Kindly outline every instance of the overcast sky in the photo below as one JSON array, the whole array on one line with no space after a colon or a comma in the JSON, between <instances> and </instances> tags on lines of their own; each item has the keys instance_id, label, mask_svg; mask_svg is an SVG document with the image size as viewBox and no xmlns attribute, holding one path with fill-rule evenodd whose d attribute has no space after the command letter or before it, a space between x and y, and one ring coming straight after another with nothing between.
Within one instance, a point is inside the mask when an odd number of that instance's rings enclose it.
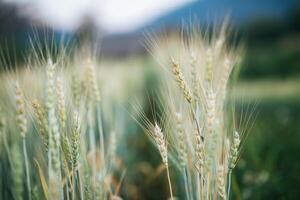
<instances>
[{"instance_id":1,"label":"overcast sky","mask_svg":"<svg viewBox=\"0 0 300 200\"><path fill-rule=\"evenodd\" d=\"M57 28L71 30L80 24L84 16L89 16L99 25L109 32L125 32L133 30L148 21L150 21L156 17L166 12L181 6L193 0L6 0L6 2L17 2L21 5L25 4L29 2L31 6L21 10L25 15L29 15L34 18L41 19Z\"/></svg>"}]
</instances>

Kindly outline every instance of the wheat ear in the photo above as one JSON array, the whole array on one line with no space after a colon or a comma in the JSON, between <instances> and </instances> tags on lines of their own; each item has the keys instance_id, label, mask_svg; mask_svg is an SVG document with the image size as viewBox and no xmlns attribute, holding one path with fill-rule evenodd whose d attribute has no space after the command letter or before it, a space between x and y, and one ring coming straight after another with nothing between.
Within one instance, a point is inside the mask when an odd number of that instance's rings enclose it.
<instances>
[{"instance_id":1,"label":"wheat ear","mask_svg":"<svg viewBox=\"0 0 300 200\"><path fill-rule=\"evenodd\" d=\"M221 90L221 94L223 99L221 100L224 100L226 96L226 89L230 74L232 69L231 64L231 62L229 58L227 56L224 61L223 66L224 66L223 69L220 85L221 89L219 90Z\"/></svg>"},{"instance_id":2,"label":"wheat ear","mask_svg":"<svg viewBox=\"0 0 300 200\"><path fill-rule=\"evenodd\" d=\"M230 197L231 181L231 177L232 171L234 168L236 164L238 157L238 152L240 144L240 137L237 131L235 131L233 135L233 139L230 150L229 157L229 161L228 180L229 178L228 183L227 196ZM228 145L229 147L229 144Z\"/></svg>"},{"instance_id":3,"label":"wheat ear","mask_svg":"<svg viewBox=\"0 0 300 200\"><path fill-rule=\"evenodd\" d=\"M159 124L155 123L154 131L153 133L154 139L161 156L163 164L166 166L168 166L167 149L166 143L165 140L164 135L161 130L161 128L157 125Z\"/></svg>"},{"instance_id":4,"label":"wheat ear","mask_svg":"<svg viewBox=\"0 0 300 200\"><path fill-rule=\"evenodd\" d=\"M176 80L178 83L179 87L183 90L184 96L189 103L191 103L193 99L189 88L185 80L178 63L172 58L171 59L172 71L174 75Z\"/></svg>"},{"instance_id":5,"label":"wheat ear","mask_svg":"<svg viewBox=\"0 0 300 200\"><path fill-rule=\"evenodd\" d=\"M194 100L198 100L199 98L198 83L198 79L196 65L196 57L194 52L192 52L191 55L191 77L193 96L196 99Z\"/></svg>"},{"instance_id":6,"label":"wheat ear","mask_svg":"<svg viewBox=\"0 0 300 200\"><path fill-rule=\"evenodd\" d=\"M217 188L219 196L223 199L226 200L226 196L225 179L225 175L224 166L220 165L219 164L217 171Z\"/></svg>"},{"instance_id":7,"label":"wheat ear","mask_svg":"<svg viewBox=\"0 0 300 200\"><path fill-rule=\"evenodd\" d=\"M21 90L18 82L17 81L15 85L15 89L16 107L16 116L17 124L19 128L20 133L23 138L26 136L27 128L27 121L25 111L25 107L24 98L23 94Z\"/></svg>"},{"instance_id":8,"label":"wheat ear","mask_svg":"<svg viewBox=\"0 0 300 200\"><path fill-rule=\"evenodd\" d=\"M196 129L195 133L196 149L196 155L197 159L196 163L196 167L199 173L201 173L201 170L204 164L204 144L198 131Z\"/></svg>"},{"instance_id":9,"label":"wheat ear","mask_svg":"<svg viewBox=\"0 0 300 200\"><path fill-rule=\"evenodd\" d=\"M162 161L165 166L167 171L167 175L169 186L171 198L173 200L173 195L171 182L169 170L168 163L167 148L165 138L163 133L161 129L158 125L159 124L155 123L154 130L153 134L155 142L160 153L162 160Z\"/></svg>"},{"instance_id":10,"label":"wheat ear","mask_svg":"<svg viewBox=\"0 0 300 200\"><path fill-rule=\"evenodd\" d=\"M35 100L32 102L32 106L34 110L35 115L39 129L39 132L41 137L44 144L44 146L47 153L48 150L48 144L49 140L48 135L48 128L46 116L44 109L39 103L37 100Z\"/></svg>"},{"instance_id":11,"label":"wheat ear","mask_svg":"<svg viewBox=\"0 0 300 200\"><path fill-rule=\"evenodd\" d=\"M87 65L87 69L86 73L87 77L88 93L88 97L91 99L95 100L96 102L100 102L101 99L100 94L97 83L96 75L95 71L95 67L89 58Z\"/></svg>"},{"instance_id":12,"label":"wheat ear","mask_svg":"<svg viewBox=\"0 0 300 200\"><path fill-rule=\"evenodd\" d=\"M205 146L207 147L207 153L205 156L205 161L206 166L208 169L210 165L211 167L211 162L213 161L215 153L214 151L215 147L215 143L214 138L215 140L214 126L216 115L216 96L212 88L209 88L207 92L206 99L206 124L206 129L207 137Z\"/></svg>"},{"instance_id":13,"label":"wheat ear","mask_svg":"<svg viewBox=\"0 0 300 200\"><path fill-rule=\"evenodd\" d=\"M175 116L176 116L177 126L176 126L178 134L178 138L179 156L179 161L182 168L185 168L187 164L187 154L186 141L184 129L183 125L183 121L181 113L176 113Z\"/></svg>"},{"instance_id":14,"label":"wheat ear","mask_svg":"<svg viewBox=\"0 0 300 200\"><path fill-rule=\"evenodd\" d=\"M78 162L80 149L79 150L80 144L80 129L78 119L78 114L76 111L74 114L75 123L71 136L71 150L72 166L73 170L76 170L78 166Z\"/></svg>"},{"instance_id":15,"label":"wheat ear","mask_svg":"<svg viewBox=\"0 0 300 200\"><path fill-rule=\"evenodd\" d=\"M66 120L66 112L65 103L64 90L61 78L57 78L56 83L56 87L58 102L58 109L60 122L61 128L61 132L63 133L65 132Z\"/></svg>"},{"instance_id":16,"label":"wheat ear","mask_svg":"<svg viewBox=\"0 0 300 200\"><path fill-rule=\"evenodd\" d=\"M15 92L16 102L17 122L23 142L23 150L25 165L26 177L28 194L28 198L31 199L31 187L29 169L28 156L27 152L26 141L27 123L27 121L25 111L25 107L24 98L23 94L21 90L18 82L16 82L15 88L16 86Z\"/></svg>"},{"instance_id":17,"label":"wheat ear","mask_svg":"<svg viewBox=\"0 0 300 200\"><path fill-rule=\"evenodd\" d=\"M233 137L233 141L231 146L230 157L229 169L232 170L235 166L237 161L238 155L238 151L240 143L240 137L237 131L235 131Z\"/></svg>"},{"instance_id":18,"label":"wheat ear","mask_svg":"<svg viewBox=\"0 0 300 200\"><path fill-rule=\"evenodd\" d=\"M74 106L77 110L78 109L80 102L81 84L78 78L78 76L77 78L74 74L72 77L72 81L71 83L73 99Z\"/></svg>"},{"instance_id":19,"label":"wheat ear","mask_svg":"<svg viewBox=\"0 0 300 200\"><path fill-rule=\"evenodd\" d=\"M208 48L206 52L207 59L206 62L205 77L206 75L205 79L208 85L211 85L213 80L213 65L212 67L213 61L213 53L211 48Z\"/></svg>"}]
</instances>

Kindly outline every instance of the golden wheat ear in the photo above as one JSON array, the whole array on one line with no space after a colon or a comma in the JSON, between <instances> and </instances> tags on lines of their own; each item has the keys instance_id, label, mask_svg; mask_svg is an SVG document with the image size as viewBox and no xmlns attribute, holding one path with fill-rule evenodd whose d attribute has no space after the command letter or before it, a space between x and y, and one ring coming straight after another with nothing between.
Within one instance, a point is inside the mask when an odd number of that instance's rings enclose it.
<instances>
[{"instance_id":1,"label":"golden wheat ear","mask_svg":"<svg viewBox=\"0 0 300 200\"><path fill-rule=\"evenodd\" d=\"M182 90L185 97L188 102L191 103L193 99L188 85L187 84L184 78L178 63L172 58L171 57L171 61L172 71L179 86Z\"/></svg>"}]
</instances>

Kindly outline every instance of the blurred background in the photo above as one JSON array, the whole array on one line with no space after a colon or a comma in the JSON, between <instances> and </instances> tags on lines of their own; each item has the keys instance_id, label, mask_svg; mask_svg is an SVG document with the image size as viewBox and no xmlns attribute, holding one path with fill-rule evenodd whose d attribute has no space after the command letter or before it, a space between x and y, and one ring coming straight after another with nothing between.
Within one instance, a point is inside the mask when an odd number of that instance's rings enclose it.
<instances>
[{"instance_id":1,"label":"blurred background","mask_svg":"<svg viewBox=\"0 0 300 200\"><path fill-rule=\"evenodd\" d=\"M77 43L88 38L95 49L99 49L95 55L110 64L106 67L112 66L111 62L121 62L129 64L138 59L137 65L146 68L157 65L145 49L145 33L150 32L156 34L177 31L182 25L189 26L190 22L196 21L201 27L209 29L216 22L228 17L232 28L232 44L236 41L242 41L246 51L235 95L243 100L237 102L237 106L241 112L243 106L250 105L258 114L248 138L240 161L233 177L233 190L235 194L234 199L300 199L300 193L300 90L300 0L201 0L197 1L189 0L84 0L5 0L0 2L0 48L15 62L21 64L25 62L26 55L31 46L31 41L35 36L50 33L52 39L48 41L45 36L43 43ZM128 170L125 183L143 199L165 199L168 192L163 175L159 175L155 180L144 185L140 184L158 166L159 156L150 152L155 151L144 134L128 135L127 149L132 153L124 155L120 154L127 164ZM146 81L148 89L157 87L154 76L149 75ZM129 154L132 158L126 158ZM2 70L6 67L0 66Z\"/></svg>"}]
</instances>

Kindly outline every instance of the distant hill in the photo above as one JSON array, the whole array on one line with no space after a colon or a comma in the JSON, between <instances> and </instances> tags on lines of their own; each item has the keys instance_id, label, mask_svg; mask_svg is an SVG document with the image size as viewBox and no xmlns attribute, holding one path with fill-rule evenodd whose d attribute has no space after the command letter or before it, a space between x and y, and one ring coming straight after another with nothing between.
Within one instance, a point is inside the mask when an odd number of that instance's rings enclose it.
<instances>
[{"instance_id":1,"label":"distant hill","mask_svg":"<svg viewBox=\"0 0 300 200\"><path fill-rule=\"evenodd\" d=\"M186 25L191 21L199 22L202 27L220 21L229 15L231 23L239 27L244 27L249 38L264 40L272 40L271 35L277 35L295 29L300 31L300 0L199 0L182 6L159 17L136 30L125 34L115 34L105 35L98 44L97 36L94 40L95 44L101 46L101 53L108 55L119 56L125 56L145 52L143 45L145 38L143 34L145 31L158 32L163 29L171 31L181 26L184 21ZM48 30L52 38L56 43L60 44L62 37L67 41L72 40L77 41L77 36L91 35L91 38L98 35L98 30L92 24L86 23L75 33L63 33L58 30L54 30L28 18L19 15L21 7L11 4L0 3L0 44L2 48L13 47L7 49L13 55L16 49L20 52L30 48L29 36L38 35L43 39L44 31ZM22 57L24 53L20 53L16 56ZM297 8L299 12L291 12Z\"/></svg>"},{"instance_id":2,"label":"distant hill","mask_svg":"<svg viewBox=\"0 0 300 200\"><path fill-rule=\"evenodd\" d=\"M231 24L238 26L254 22L261 19L265 20L284 21L289 17L289 13L294 7L299 5L296 0L199 0L188 4L182 7L157 18L143 27L137 30L137 32L149 29L154 30L162 28L171 29L182 25L182 21L186 23L195 20L203 25L211 24L217 21L220 21L229 15Z\"/></svg>"},{"instance_id":3,"label":"distant hill","mask_svg":"<svg viewBox=\"0 0 300 200\"><path fill-rule=\"evenodd\" d=\"M15 4L4 3L0 2L0 51L4 51L8 55L12 54L15 58L13 59L24 60L24 52L32 47L31 40L34 42L40 42L40 45L46 45L53 44L58 45L62 43L63 38L66 42L72 38L72 34L64 33L54 30L50 27L37 22L27 17L22 15L21 9L26 8L26 4L22 5L23 7L18 6Z\"/></svg>"}]
</instances>

